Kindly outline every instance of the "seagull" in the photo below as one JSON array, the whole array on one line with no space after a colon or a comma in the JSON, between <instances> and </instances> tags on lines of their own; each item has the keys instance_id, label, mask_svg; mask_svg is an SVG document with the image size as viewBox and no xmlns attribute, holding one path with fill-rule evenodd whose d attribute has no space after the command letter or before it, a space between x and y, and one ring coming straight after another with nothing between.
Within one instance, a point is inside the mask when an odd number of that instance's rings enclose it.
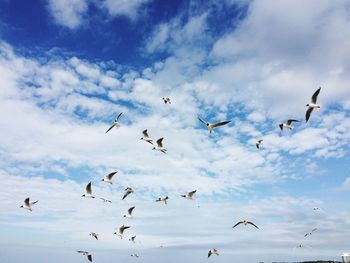
<instances>
[{"instance_id":1,"label":"seagull","mask_svg":"<svg viewBox=\"0 0 350 263\"><path fill-rule=\"evenodd\" d=\"M93 237L97 240L98 240L98 236L99 234L93 232L92 231L89 235Z\"/></svg>"},{"instance_id":2,"label":"seagull","mask_svg":"<svg viewBox=\"0 0 350 263\"><path fill-rule=\"evenodd\" d=\"M232 228L234 228L239 225L242 224L244 224L246 226L248 224L249 224L257 228L258 229L260 228L258 227L253 223L249 221L245 220L244 220L242 221L241 221L235 224Z\"/></svg>"},{"instance_id":3,"label":"seagull","mask_svg":"<svg viewBox=\"0 0 350 263\"><path fill-rule=\"evenodd\" d=\"M104 182L112 184L112 180L113 176L118 172L116 171L114 172L112 172L107 175L102 179L100 180L103 181L104 181Z\"/></svg>"},{"instance_id":4,"label":"seagull","mask_svg":"<svg viewBox=\"0 0 350 263\"><path fill-rule=\"evenodd\" d=\"M130 228L130 226L126 226L122 225L122 226L118 228L118 232L114 232L114 234L120 236L122 240L123 236L124 230Z\"/></svg>"},{"instance_id":5,"label":"seagull","mask_svg":"<svg viewBox=\"0 0 350 263\"><path fill-rule=\"evenodd\" d=\"M188 193L186 195L182 195L180 196L190 200L193 200L193 196L196 192L198 190L193 190L195 191L192 191Z\"/></svg>"},{"instance_id":6,"label":"seagull","mask_svg":"<svg viewBox=\"0 0 350 263\"><path fill-rule=\"evenodd\" d=\"M111 129L115 127L118 128L120 127L120 123L119 125L118 121L120 117L123 113L121 112L114 121L114 122L108 129L105 133L105 134L111 130Z\"/></svg>"},{"instance_id":7,"label":"seagull","mask_svg":"<svg viewBox=\"0 0 350 263\"><path fill-rule=\"evenodd\" d=\"M306 237L313 234L313 232L317 231L319 229L315 228L310 232L305 234L304 237Z\"/></svg>"},{"instance_id":8,"label":"seagull","mask_svg":"<svg viewBox=\"0 0 350 263\"><path fill-rule=\"evenodd\" d=\"M84 251L77 251L77 252L82 254L88 257L87 258L91 263L92 261L92 254L88 253L90 252Z\"/></svg>"},{"instance_id":9,"label":"seagull","mask_svg":"<svg viewBox=\"0 0 350 263\"><path fill-rule=\"evenodd\" d=\"M100 198L103 202L107 202L112 203L112 201L104 198Z\"/></svg>"},{"instance_id":10,"label":"seagull","mask_svg":"<svg viewBox=\"0 0 350 263\"><path fill-rule=\"evenodd\" d=\"M133 209L134 211L135 206L131 207L130 207L127 212L127 215L122 216L124 217L127 218L132 218L133 216L132 215Z\"/></svg>"},{"instance_id":11,"label":"seagull","mask_svg":"<svg viewBox=\"0 0 350 263\"><path fill-rule=\"evenodd\" d=\"M136 253L131 254L132 257L134 257L138 258L140 256Z\"/></svg>"},{"instance_id":12,"label":"seagull","mask_svg":"<svg viewBox=\"0 0 350 263\"><path fill-rule=\"evenodd\" d=\"M130 241L134 243L135 243L136 236L137 235L133 236L128 240Z\"/></svg>"},{"instance_id":13,"label":"seagull","mask_svg":"<svg viewBox=\"0 0 350 263\"><path fill-rule=\"evenodd\" d=\"M209 123L205 121L199 117L198 116L198 120L205 124L207 126L209 133L212 133L212 130L216 127L225 125L231 122L231 120L229 121L225 121L212 124Z\"/></svg>"},{"instance_id":14,"label":"seagull","mask_svg":"<svg viewBox=\"0 0 350 263\"><path fill-rule=\"evenodd\" d=\"M317 103L317 98L320 92L321 88L320 86L319 89L318 88L314 94L313 94L311 99L311 103L310 103L306 105L308 108L306 112L305 118L306 120L307 123L309 119L312 112L314 108L318 108L318 109L322 107L318 104Z\"/></svg>"},{"instance_id":15,"label":"seagull","mask_svg":"<svg viewBox=\"0 0 350 263\"><path fill-rule=\"evenodd\" d=\"M168 97L164 97L162 98L165 104L171 104L170 98Z\"/></svg>"},{"instance_id":16,"label":"seagull","mask_svg":"<svg viewBox=\"0 0 350 263\"><path fill-rule=\"evenodd\" d=\"M167 204L167 200L170 198L167 196L165 197L160 197L155 201L158 202L165 202L163 203Z\"/></svg>"},{"instance_id":17,"label":"seagull","mask_svg":"<svg viewBox=\"0 0 350 263\"><path fill-rule=\"evenodd\" d=\"M218 250L214 248L212 249L210 249L208 253L208 259L211 255L215 255L219 256Z\"/></svg>"},{"instance_id":18,"label":"seagull","mask_svg":"<svg viewBox=\"0 0 350 263\"><path fill-rule=\"evenodd\" d=\"M140 138L140 140L143 140L153 145L152 139L150 138L147 132L147 129L146 129L141 133L143 133L143 137Z\"/></svg>"},{"instance_id":19,"label":"seagull","mask_svg":"<svg viewBox=\"0 0 350 263\"><path fill-rule=\"evenodd\" d=\"M286 123L283 123L279 124L280 129L283 130L283 128L287 128L291 129L294 127L290 124L292 124L292 122L301 122L298 120L292 119L288 119Z\"/></svg>"},{"instance_id":20,"label":"seagull","mask_svg":"<svg viewBox=\"0 0 350 263\"><path fill-rule=\"evenodd\" d=\"M26 210L32 211L32 210L31 206L37 203L38 201L39 200L32 202L30 202L30 198L29 197L24 200L24 203L20 208L28 209Z\"/></svg>"},{"instance_id":21,"label":"seagull","mask_svg":"<svg viewBox=\"0 0 350 263\"><path fill-rule=\"evenodd\" d=\"M263 144L263 140L259 140L256 142L256 146L259 150L260 146L261 145Z\"/></svg>"},{"instance_id":22,"label":"seagull","mask_svg":"<svg viewBox=\"0 0 350 263\"><path fill-rule=\"evenodd\" d=\"M153 148L153 150L158 150L164 153L166 153L167 149L164 147L163 146L162 142L164 138L162 138L164 137L160 138L155 142L157 143L156 147Z\"/></svg>"},{"instance_id":23,"label":"seagull","mask_svg":"<svg viewBox=\"0 0 350 263\"><path fill-rule=\"evenodd\" d=\"M314 207L313 210L314 211L320 211L322 209L318 207Z\"/></svg>"},{"instance_id":24,"label":"seagull","mask_svg":"<svg viewBox=\"0 0 350 263\"><path fill-rule=\"evenodd\" d=\"M127 187L126 189L125 187L125 191L124 189L125 192L124 197L123 195L122 200L123 200L130 194L134 192L134 191L131 187Z\"/></svg>"},{"instance_id":25,"label":"seagull","mask_svg":"<svg viewBox=\"0 0 350 263\"><path fill-rule=\"evenodd\" d=\"M92 195L91 182L89 182L86 187L86 194L83 194L82 197L90 198L94 198L96 197Z\"/></svg>"}]
</instances>

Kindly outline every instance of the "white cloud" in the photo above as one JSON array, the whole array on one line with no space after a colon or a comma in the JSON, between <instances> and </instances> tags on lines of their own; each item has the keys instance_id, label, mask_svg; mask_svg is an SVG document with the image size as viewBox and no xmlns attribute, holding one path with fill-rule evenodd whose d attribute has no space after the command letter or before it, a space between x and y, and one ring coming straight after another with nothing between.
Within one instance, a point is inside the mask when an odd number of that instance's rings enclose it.
<instances>
[{"instance_id":1,"label":"white cloud","mask_svg":"<svg viewBox=\"0 0 350 263\"><path fill-rule=\"evenodd\" d=\"M140 12L140 7L150 1L151 0L104 0L103 5L108 11L108 13L112 16L118 16L123 15L128 17L132 19L136 18Z\"/></svg>"},{"instance_id":2,"label":"white cloud","mask_svg":"<svg viewBox=\"0 0 350 263\"><path fill-rule=\"evenodd\" d=\"M83 23L84 17L88 9L88 4L87 0L48 0L48 8L56 23L64 26L70 29L74 29L78 27Z\"/></svg>"}]
</instances>

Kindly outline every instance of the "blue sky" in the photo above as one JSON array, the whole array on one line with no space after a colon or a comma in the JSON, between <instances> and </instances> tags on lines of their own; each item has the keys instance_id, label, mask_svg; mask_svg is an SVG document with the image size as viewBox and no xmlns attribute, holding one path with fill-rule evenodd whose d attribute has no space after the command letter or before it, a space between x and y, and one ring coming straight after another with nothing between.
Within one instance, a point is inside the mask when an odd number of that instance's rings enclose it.
<instances>
[{"instance_id":1,"label":"blue sky","mask_svg":"<svg viewBox=\"0 0 350 263\"><path fill-rule=\"evenodd\" d=\"M317 259L338 259L343 252L349 250L350 226L349 195L350 185L349 156L350 127L349 56L348 50L350 39L349 3L345 1L262 1L228 0L223 1L81 0L59 0L21 1L1 0L0 5L0 140L0 176L3 186L0 196L0 262L46 262L47 258L68 262L88 262L77 250L87 250L93 254L94 262L109 262L117 257L126 262L141 260L145 262L202 262L211 248L218 248L220 256L209 259L218 262L295 261ZM321 86L319 101L321 109L314 111L309 122L296 123L293 130L279 131L278 124L289 118L304 120L305 107L314 91ZM163 137L167 155L152 150L150 145L140 139L145 128L153 140ZM230 119L232 123L209 134L197 116L212 122ZM96 196L111 199L113 204L80 198L90 180ZM26 196L39 201L30 212L19 208ZM122 224L132 225L122 241L112 233ZM236 221L250 219L259 226L260 230L242 226L232 229ZM113 186L100 182L104 175L114 170L118 171ZM120 128L104 133L119 112L123 112ZM122 202L123 188L132 186L136 192ZM195 201L181 199L180 195L197 189ZM129 220L122 217L130 206L135 206L135 218ZM155 198L166 195L170 197L168 205L154 203ZM89 238L89 232L99 232L100 241ZM161 99L169 95L173 104L165 105ZM316 227L318 231L306 239L303 235ZM265 141L258 151L254 143L261 138ZM132 244L127 238L136 234L138 243ZM140 253L139 260L129 256L133 253ZM296 249L302 243L306 248Z\"/></svg>"}]
</instances>

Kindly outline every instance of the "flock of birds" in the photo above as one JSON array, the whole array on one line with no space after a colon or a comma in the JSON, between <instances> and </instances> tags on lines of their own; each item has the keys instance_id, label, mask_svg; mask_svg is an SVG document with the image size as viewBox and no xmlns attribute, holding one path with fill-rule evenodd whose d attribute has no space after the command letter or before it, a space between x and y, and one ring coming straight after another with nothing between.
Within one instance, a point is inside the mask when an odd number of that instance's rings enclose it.
<instances>
[{"instance_id":1,"label":"flock of birds","mask_svg":"<svg viewBox=\"0 0 350 263\"><path fill-rule=\"evenodd\" d=\"M142 131L143 136L140 139L154 146L152 150L157 150L163 153L167 153L167 149L163 145L163 137L158 139L155 146L152 140L148 134L147 129ZM319 109L321 106L316 102L321 89L321 87L311 96L311 102L306 105L308 107L305 116L305 121L308 122L312 113L315 108ZM214 128L226 125L231 122L231 120L214 123L209 123L198 116L198 120L202 123L205 124L210 134L211 134ZM289 119L285 122L278 124L281 130L286 129L293 129L292 122L300 122L300 120L294 119ZM88 198L95 198L95 195L93 194L91 181L86 185L85 192L81 197ZM125 230L129 229L132 226L122 225L113 233L123 239ZM29 197L24 200L24 204L20 207L32 211L32 206L38 202L38 200L31 202ZM118 171L113 171L100 180L109 184L113 184L113 178ZM114 121L112 125L104 132L107 133L114 128L118 128L121 126L119 120L123 113L120 113ZM251 221L243 220L236 223L232 228L234 228L242 224L245 226L250 225L258 229L260 228ZM194 200L194 195L198 191L194 190L180 196L189 200ZM134 192L133 188L127 186L124 190L123 200L128 196ZM87 257L88 261L92 262L92 254L87 251L78 250L77 252ZM208 251L207 257L209 258L213 255L219 256L218 249L213 248ZM122 216L126 218L132 218L135 206L133 206L128 209L127 214ZM167 204L169 197L167 196L157 198L155 201ZM94 239L99 240L99 234L92 231L89 235ZM169 97L163 97L162 99L165 104L171 104L171 101ZM316 227L304 235L304 237L311 236L317 229ZM262 138L256 142L256 146L259 150L263 143ZM104 202L112 203L112 201L101 197L99 198ZM133 236L128 240L135 243L136 236ZM138 258L140 254L134 253L129 256ZM321 209L317 207L313 207L314 212ZM301 244L296 247L301 248L305 246Z\"/></svg>"}]
</instances>

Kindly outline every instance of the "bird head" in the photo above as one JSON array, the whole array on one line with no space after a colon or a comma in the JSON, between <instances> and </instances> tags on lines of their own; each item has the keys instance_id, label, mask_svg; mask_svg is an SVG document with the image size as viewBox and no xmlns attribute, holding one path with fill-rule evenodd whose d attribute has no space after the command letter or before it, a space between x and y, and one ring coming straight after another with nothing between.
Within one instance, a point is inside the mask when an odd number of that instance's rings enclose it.
<instances>
[{"instance_id":1,"label":"bird head","mask_svg":"<svg viewBox=\"0 0 350 263\"><path fill-rule=\"evenodd\" d=\"M186 195L181 195L181 197L186 197Z\"/></svg>"},{"instance_id":2,"label":"bird head","mask_svg":"<svg viewBox=\"0 0 350 263\"><path fill-rule=\"evenodd\" d=\"M306 107L309 107L309 104L306 104Z\"/></svg>"},{"instance_id":3,"label":"bird head","mask_svg":"<svg viewBox=\"0 0 350 263\"><path fill-rule=\"evenodd\" d=\"M115 232L112 234L116 235L118 233Z\"/></svg>"},{"instance_id":4,"label":"bird head","mask_svg":"<svg viewBox=\"0 0 350 263\"><path fill-rule=\"evenodd\" d=\"M85 194L84 194L80 197L85 197Z\"/></svg>"},{"instance_id":5,"label":"bird head","mask_svg":"<svg viewBox=\"0 0 350 263\"><path fill-rule=\"evenodd\" d=\"M156 150L156 148L154 146L152 150Z\"/></svg>"},{"instance_id":6,"label":"bird head","mask_svg":"<svg viewBox=\"0 0 350 263\"><path fill-rule=\"evenodd\" d=\"M123 215L123 217L126 217L126 215Z\"/></svg>"},{"instance_id":7,"label":"bird head","mask_svg":"<svg viewBox=\"0 0 350 263\"><path fill-rule=\"evenodd\" d=\"M23 205L21 205L20 208L23 208Z\"/></svg>"},{"instance_id":8,"label":"bird head","mask_svg":"<svg viewBox=\"0 0 350 263\"><path fill-rule=\"evenodd\" d=\"M105 181L104 177L102 180L101 178L101 181Z\"/></svg>"}]
</instances>

